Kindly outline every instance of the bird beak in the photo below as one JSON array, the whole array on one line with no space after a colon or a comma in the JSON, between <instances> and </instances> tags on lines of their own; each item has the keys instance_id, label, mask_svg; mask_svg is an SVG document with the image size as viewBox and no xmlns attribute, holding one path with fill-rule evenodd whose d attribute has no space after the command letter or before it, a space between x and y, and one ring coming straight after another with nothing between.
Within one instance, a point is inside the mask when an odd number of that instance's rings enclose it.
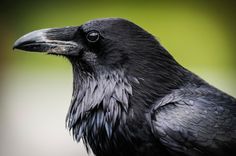
<instances>
[{"instance_id":1,"label":"bird beak","mask_svg":"<svg viewBox=\"0 0 236 156\"><path fill-rule=\"evenodd\" d=\"M13 46L13 49L18 49L27 51L40 52L44 52L49 54L68 55L78 55L79 51L81 50L81 46L74 41L73 40L77 31L78 27L66 27L62 28L54 28L37 30L29 33L23 36L16 41Z\"/></svg>"}]
</instances>

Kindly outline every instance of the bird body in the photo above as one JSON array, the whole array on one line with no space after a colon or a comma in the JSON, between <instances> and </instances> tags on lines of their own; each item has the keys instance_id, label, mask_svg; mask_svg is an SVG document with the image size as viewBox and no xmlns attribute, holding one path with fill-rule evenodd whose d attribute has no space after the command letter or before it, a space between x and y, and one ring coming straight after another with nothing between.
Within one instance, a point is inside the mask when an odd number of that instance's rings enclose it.
<instances>
[{"instance_id":1,"label":"bird body","mask_svg":"<svg viewBox=\"0 0 236 156\"><path fill-rule=\"evenodd\" d=\"M208 155L215 156L236 154L236 100L231 96L215 88L200 78L177 63L173 57L160 44L153 36L138 26L131 22L120 18L109 18L90 21L78 27L70 27L50 29L45 29L30 33L16 41L14 47L20 49L31 51L47 52L49 54L65 56L71 62L73 70L73 91L71 103L66 120L67 127L71 130L76 141L83 140L88 150L91 149L96 156L126 156L130 155L141 156L203 156Z\"/></svg>"}]
</instances>

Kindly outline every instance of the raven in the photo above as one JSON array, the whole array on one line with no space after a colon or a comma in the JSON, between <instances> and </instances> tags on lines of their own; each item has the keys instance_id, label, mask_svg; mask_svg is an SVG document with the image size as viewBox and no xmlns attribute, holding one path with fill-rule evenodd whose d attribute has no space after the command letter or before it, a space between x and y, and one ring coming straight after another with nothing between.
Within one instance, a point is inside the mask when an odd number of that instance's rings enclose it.
<instances>
[{"instance_id":1,"label":"raven","mask_svg":"<svg viewBox=\"0 0 236 156\"><path fill-rule=\"evenodd\" d=\"M96 156L161 156L165 155L170 156L205 156L236 155L236 99L229 95L215 88L188 70L181 66L159 42L152 35L135 24L125 19L117 18L105 18L92 20L80 26L73 26L61 28L51 28L34 31L25 35L17 40L14 45L15 48L27 51L44 52L48 54L65 56L71 62L73 70L73 91L72 98L66 121L66 125L73 134L74 140L79 141L82 139L88 151L92 150Z\"/></svg>"}]
</instances>

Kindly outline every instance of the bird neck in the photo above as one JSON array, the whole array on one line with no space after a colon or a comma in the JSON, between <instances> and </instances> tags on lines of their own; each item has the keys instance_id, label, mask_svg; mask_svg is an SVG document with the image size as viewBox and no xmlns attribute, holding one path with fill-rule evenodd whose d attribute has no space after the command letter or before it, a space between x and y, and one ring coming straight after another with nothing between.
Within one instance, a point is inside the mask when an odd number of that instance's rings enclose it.
<instances>
[{"instance_id":1,"label":"bird neck","mask_svg":"<svg viewBox=\"0 0 236 156\"><path fill-rule=\"evenodd\" d=\"M189 76L192 75L190 72L176 62L174 58L161 46L157 44L157 46L148 49L144 52L139 52L138 56L130 62L129 68L127 69L127 73L134 76L138 81L138 83L132 83L133 89L133 95L139 100L147 99L149 101L143 101L141 105L149 105L154 103L157 98L161 98L168 94L173 90L179 88L189 81Z\"/></svg>"},{"instance_id":2,"label":"bird neck","mask_svg":"<svg viewBox=\"0 0 236 156\"><path fill-rule=\"evenodd\" d=\"M104 71L98 75L86 73L83 73L78 66L75 65L73 68L74 75L73 90L73 95L70 107L68 112L67 119L67 125L72 131L76 140L79 141L82 136L86 142L91 139L96 140L101 140L100 136L104 136L104 137L109 139L112 135L112 133L118 125L122 122L126 122L126 115L129 109L129 97L132 93L132 88L125 76L123 71L114 71L109 73ZM92 135L95 138L91 138Z\"/></svg>"}]
</instances>

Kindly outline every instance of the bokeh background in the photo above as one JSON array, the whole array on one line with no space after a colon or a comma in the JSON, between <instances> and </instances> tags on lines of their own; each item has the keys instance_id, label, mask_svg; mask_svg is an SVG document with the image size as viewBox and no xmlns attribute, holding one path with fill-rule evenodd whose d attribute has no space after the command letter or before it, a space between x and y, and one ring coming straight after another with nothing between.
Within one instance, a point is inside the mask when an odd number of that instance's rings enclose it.
<instances>
[{"instance_id":1,"label":"bokeh background","mask_svg":"<svg viewBox=\"0 0 236 156\"><path fill-rule=\"evenodd\" d=\"M120 17L128 19L139 25L157 37L164 47L184 66L197 74L206 80L211 84L236 97L236 59L236 46L235 42L236 38L236 6L234 1L211 1L201 0L195 1L191 0L185 1L147 1L136 0L106 1L102 0L92 1L83 0L71 1L67 0L63 1L58 0L51 1L43 0L37 1L9 0L7 2L2 1L0 7L0 116L0 156L26 156L30 155L39 156L55 155L60 156L68 155L73 156L87 156L86 152L81 143L75 143L64 125L65 118L70 102L72 90L72 78L71 67L68 61L60 57L50 56L34 53L25 53L16 49L13 53L12 46L15 40L24 34L37 29L55 27L61 27L75 25L79 25L91 19L105 17Z\"/></svg>"}]
</instances>

